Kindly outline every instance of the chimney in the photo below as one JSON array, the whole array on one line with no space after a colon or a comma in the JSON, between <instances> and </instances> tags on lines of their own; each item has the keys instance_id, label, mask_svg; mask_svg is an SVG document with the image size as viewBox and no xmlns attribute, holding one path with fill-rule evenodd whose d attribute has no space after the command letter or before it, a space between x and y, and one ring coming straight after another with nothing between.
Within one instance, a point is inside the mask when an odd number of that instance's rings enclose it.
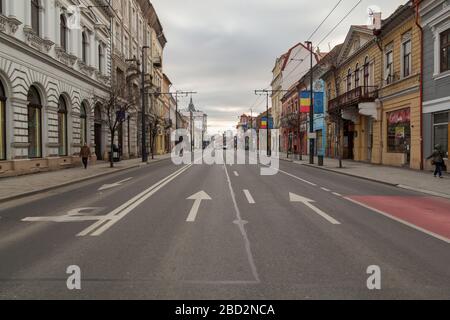
<instances>
[{"instance_id":1,"label":"chimney","mask_svg":"<svg viewBox=\"0 0 450 320\"><path fill-rule=\"evenodd\" d=\"M380 12L371 12L370 16L371 18L371 25L369 25L369 28L375 31L381 29L382 17L382 13Z\"/></svg>"}]
</instances>

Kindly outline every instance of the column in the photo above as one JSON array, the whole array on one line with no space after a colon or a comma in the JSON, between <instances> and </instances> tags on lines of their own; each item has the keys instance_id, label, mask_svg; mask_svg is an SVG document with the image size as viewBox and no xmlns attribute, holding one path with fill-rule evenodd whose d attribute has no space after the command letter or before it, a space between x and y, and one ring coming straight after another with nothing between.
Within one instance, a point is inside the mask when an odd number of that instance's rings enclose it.
<instances>
[{"instance_id":1,"label":"column","mask_svg":"<svg viewBox=\"0 0 450 320\"><path fill-rule=\"evenodd\" d=\"M44 3L44 7L42 15L43 19L43 32L42 34L44 39L54 42L55 40L51 32L52 24L52 10L54 10L54 5L51 0L44 0L43 3ZM53 24L54 27L56 23L56 20ZM59 30L59 28L56 29Z\"/></svg>"},{"instance_id":2,"label":"column","mask_svg":"<svg viewBox=\"0 0 450 320\"><path fill-rule=\"evenodd\" d=\"M24 25L27 27L31 28L31 1L27 0L22 3L22 4L24 7L24 15L25 13L24 20ZM13 0L12 2L14 2Z\"/></svg>"},{"instance_id":3,"label":"column","mask_svg":"<svg viewBox=\"0 0 450 320\"><path fill-rule=\"evenodd\" d=\"M55 20L54 36L55 42L57 47L61 47L60 32L60 19L61 9L59 1L55 1L54 4L54 22ZM67 37L68 35L68 41L70 47L70 32L69 30Z\"/></svg>"}]
</instances>

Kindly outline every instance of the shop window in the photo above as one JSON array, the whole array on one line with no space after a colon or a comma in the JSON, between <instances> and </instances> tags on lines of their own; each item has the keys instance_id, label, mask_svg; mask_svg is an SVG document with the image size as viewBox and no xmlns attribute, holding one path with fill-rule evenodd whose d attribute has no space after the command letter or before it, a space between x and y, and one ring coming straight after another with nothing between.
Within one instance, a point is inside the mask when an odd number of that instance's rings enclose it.
<instances>
[{"instance_id":1,"label":"shop window","mask_svg":"<svg viewBox=\"0 0 450 320\"><path fill-rule=\"evenodd\" d=\"M440 56L441 68L441 72L449 71L450 69L450 56L449 52L450 48L450 29L447 30L440 34Z\"/></svg>"},{"instance_id":2,"label":"shop window","mask_svg":"<svg viewBox=\"0 0 450 320\"><path fill-rule=\"evenodd\" d=\"M443 151L446 152L447 158L448 156L448 135L449 117L449 113L447 112L443 112L445 113L440 113L434 114L433 119L433 139L434 145L438 145L437 144L441 146Z\"/></svg>"},{"instance_id":3,"label":"shop window","mask_svg":"<svg viewBox=\"0 0 450 320\"><path fill-rule=\"evenodd\" d=\"M393 112L387 113L388 130L387 137L387 151L393 153L404 153L409 150L411 133L410 124L410 108L398 110Z\"/></svg>"},{"instance_id":4,"label":"shop window","mask_svg":"<svg viewBox=\"0 0 450 320\"><path fill-rule=\"evenodd\" d=\"M41 99L38 91L33 85L29 90L27 99L28 101L28 144L29 142L28 151L28 158L38 158L42 157L42 131L41 127L42 115L42 110Z\"/></svg>"},{"instance_id":5,"label":"shop window","mask_svg":"<svg viewBox=\"0 0 450 320\"><path fill-rule=\"evenodd\" d=\"M5 160L6 158L6 94L3 86L1 82L0 83L0 160Z\"/></svg>"},{"instance_id":6,"label":"shop window","mask_svg":"<svg viewBox=\"0 0 450 320\"><path fill-rule=\"evenodd\" d=\"M59 156L67 156L68 152L67 140L67 106L64 98L62 96L59 98L58 115L58 130Z\"/></svg>"}]
</instances>

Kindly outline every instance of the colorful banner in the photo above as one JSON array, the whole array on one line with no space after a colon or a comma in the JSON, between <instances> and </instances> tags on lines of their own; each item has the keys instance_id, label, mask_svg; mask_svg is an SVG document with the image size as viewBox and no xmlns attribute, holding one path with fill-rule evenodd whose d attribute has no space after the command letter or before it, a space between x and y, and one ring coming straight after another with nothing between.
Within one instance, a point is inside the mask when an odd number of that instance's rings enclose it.
<instances>
[{"instance_id":1,"label":"colorful banner","mask_svg":"<svg viewBox=\"0 0 450 320\"><path fill-rule=\"evenodd\" d=\"M311 100L310 97L310 92L308 91L302 91L300 94L300 113L309 113L310 111ZM322 92L314 92L314 113L316 114L320 114L324 113L324 93Z\"/></svg>"},{"instance_id":2,"label":"colorful banner","mask_svg":"<svg viewBox=\"0 0 450 320\"><path fill-rule=\"evenodd\" d=\"M308 92L302 91L300 94L300 113L309 113L310 111L311 101L310 96L310 92Z\"/></svg>"},{"instance_id":3,"label":"colorful banner","mask_svg":"<svg viewBox=\"0 0 450 320\"><path fill-rule=\"evenodd\" d=\"M260 129L267 129L267 117L264 117L262 118L261 119ZM273 118L269 118L269 129L273 129Z\"/></svg>"}]
</instances>

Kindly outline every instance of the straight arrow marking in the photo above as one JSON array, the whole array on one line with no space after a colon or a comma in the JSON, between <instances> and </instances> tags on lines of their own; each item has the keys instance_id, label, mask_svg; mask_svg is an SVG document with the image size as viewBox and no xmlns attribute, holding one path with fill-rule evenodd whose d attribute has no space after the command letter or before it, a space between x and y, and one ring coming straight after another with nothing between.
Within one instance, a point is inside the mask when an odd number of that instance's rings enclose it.
<instances>
[{"instance_id":1,"label":"straight arrow marking","mask_svg":"<svg viewBox=\"0 0 450 320\"><path fill-rule=\"evenodd\" d=\"M307 206L308 207L316 213L321 216L325 219L332 224L337 225L341 224L341 223L318 208L313 205L312 203L316 202L315 201L295 194L293 193L289 193L290 198L290 202L300 202Z\"/></svg>"},{"instance_id":2,"label":"straight arrow marking","mask_svg":"<svg viewBox=\"0 0 450 320\"><path fill-rule=\"evenodd\" d=\"M206 192L202 191L199 192L187 198L187 200L195 200L190 212L186 221L189 222L195 222L201 202L204 200L211 200L211 198Z\"/></svg>"}]
</instances>

